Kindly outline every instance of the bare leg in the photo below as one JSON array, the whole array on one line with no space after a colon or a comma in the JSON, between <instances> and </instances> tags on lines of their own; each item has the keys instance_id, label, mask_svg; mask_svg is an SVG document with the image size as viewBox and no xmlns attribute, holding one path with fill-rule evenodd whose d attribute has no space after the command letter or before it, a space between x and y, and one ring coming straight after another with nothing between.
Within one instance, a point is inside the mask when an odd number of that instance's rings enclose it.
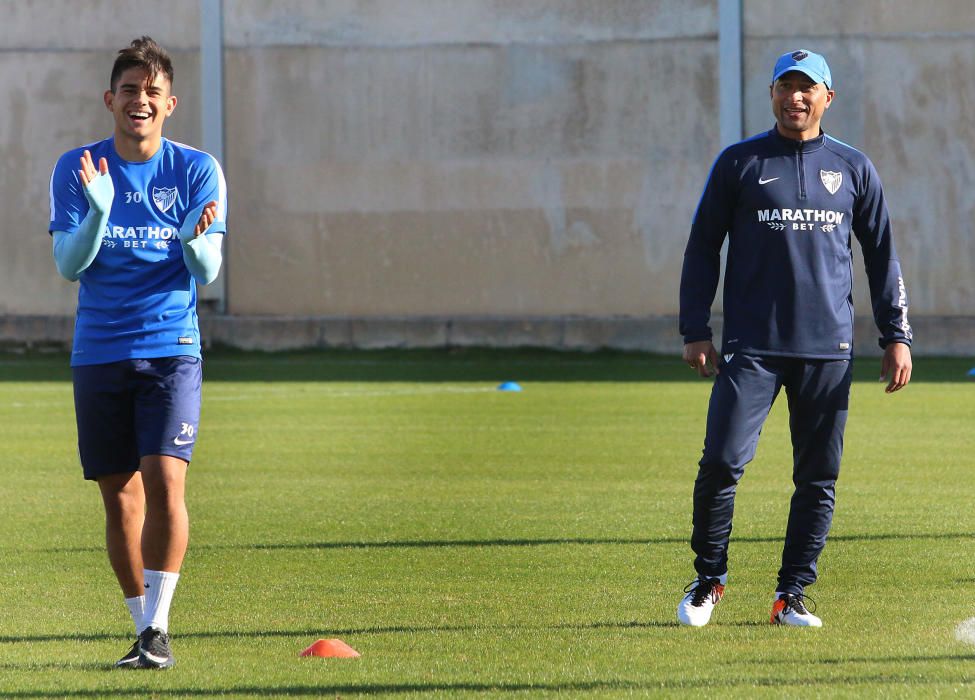
<instances>
[{"instance_id":1,"label":"bare leg","mask_svg":"<svg viewBox=\"0 0 975 700\"><path fill-rule=\"evenodd\" d=\"M187 462L175 457L159 455L150 455L142 458L140 466L147 507L141 542L142 560L146 569L169 572L179 572L187 549L189 524L184 497Z\"/></svg>"},{"instance_id":2,"label":"bare leg","mask_svg":"<svg viewBox=\"0 0 975 700\"><path fill-rule=\"evenodd\" d=\"M97 480L102 496L106 515L106 547L110 562L125 597L129 598L143 595L143 560L141 544L145 509L145 498L142 479L139 471L102 477Z\"/></svg>"}]
</instances>

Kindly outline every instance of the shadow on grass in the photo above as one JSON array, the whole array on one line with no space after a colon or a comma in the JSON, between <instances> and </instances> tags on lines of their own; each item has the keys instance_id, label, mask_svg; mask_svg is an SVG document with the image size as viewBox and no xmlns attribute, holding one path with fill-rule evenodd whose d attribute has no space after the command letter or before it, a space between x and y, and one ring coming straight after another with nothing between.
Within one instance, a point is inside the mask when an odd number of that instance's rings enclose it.
<instances>
[{"instance_id":1,"label":"shadow on grass","mask_svg":"<svg viewBox=\"0 0 975 700\"><path fill-rule=\"evenodd\" d=\"M275 543L242 545L246 548L261 550L340 549L433 548L524 547L574 545L592 546L635 545L689 545L690 535L689 531L687 536L650 538L550 538L516 539L454 540L414 540L369 542L365 541L290 543ZM829 536L829 542L850 542L900 540L970 540L975 538L975 533L879 533L875 534L855 534ZM731 543L756 543L761 544L780 543L784 541L784 535L770 536L732 536ZM236 549L242 547L231 545L211 545L212 548L227 548Z\"/></svg>"},{"instance_id":2,"label":"shadow on grass","mask_svg":"<svg viewBox=\"0 0 975 700\"><path fill-rule=\"evenodd\" d=\"M310 352L267 353L218 350L205 353L204 375L207 382L392 382L424 382L479 381L497 383L504 381L533 382L707 382L698 378L677 356L664 356L645 353L616 351L582 352L539 349L498 349L464 348L427 350L326 350ZM0 381L70 381L69 357L65 354L27 354L22 356L0 355ZM911 382L965 382L973 361L966 358L915 358ZM868 357L856 360L856 380L876 383L880 358Z\"/></svg>"},{"instance_id":3,"label":"shadow on grass","mask_svg":"<svg viewBox=\"0 0 975 700\"><path fill-rule=\"evenodd\" d=\"M824 665L863 664L899 662L897 663L919 663L949 661L975 661L975 654L942 654L940 655L917 655L898 657L861 657L830 659L804 659L805 663Z\"/></svg>"},{"instance_id":4,"label":"shadow on grass","mask_svg":"<svg viewBox=\"0 0 975 700\"><path fill-rule=\"evenodd\" d=\"M686 536L650 538L515 538L446 540L348 541L284 543L222 544L193 544L193 550L327 550L350 549L398 549L532 547L573 545L582 546L639 546L689 544L690 532ZM893 533L830 535L829 543L876 541L927 540L975 540L975 533L969 532L954 533ZM770 536L732 536L731 543L775 544L783 542L784 535ZM40 548L31 551L58 553L101 553L104 548L100 545L95 546ZM20 547L17 551L28 551Z\"/></svg>"},{"instance_id":5,"label":"shadow on grass","mask_svg":"<svg viewBox=\"0 0 975 700\"><path fill-rule=\"evenodd\" d=\"M45 662L32 661L20 663L0 662L0 670L57 672L62 671L95 671L116 670L113 664L93 662L69 662L49 661ZM0 689L0 698L9 696ZM62 639L70 639L70 637L62 637Z\"/></svg>"},{"instance_id":6,"label":"shadow on grass","mask_svg":"<svg viewBox=\"0 0 975 700\"><path fill-rule=\"evenodd\" d=\"M548 683L432 683L317 685L272 686L251 685L214 687L209 689L195 688L151 689L151 697L212 697L219 693L252 696L306 696L337 697L344 696L418 694L426 693L439 694L458 692L502 693L549 692L590 692L614 690L645 690L662 687L652 683L643 684L607 681ZM143 689L112 689L72 690L49 692L40 690L8 691L3 693L3 698L98 698L147 697L147 690Z\"/></svg>"},{"instance_id":7,"label":"shadow on grass","mask_svg":"<svg viewBox=\"0 0 975 700\"><path fill-rule=\"evenodd\" d=\"M624 680L599 680L554 682L427 682L419 683L363 684L229 685L218 688L152 688L151 697L209 697L216 694L292 696L305 695L309 696L449 694L455 692L472 692L493 694L538 692L561 693L591 693L607 691L633 691L645 693L652 691L712 689L716 690L755 687L785 689L813 687L828 688L833 692L847 688L861 688L869 685L922 687L969 682L970 677L963 669L955 673L919 677L914 673L902 671L867 675L862 673L850 678L785 676L779 673L758 677L739 677L730 679L692 678L637 682ZM37 690L4 692L6 698L146 697L146 688L132 689L112 689L72 690L52 692ZM901 660L895 657L886 661L892 664ZM952 659L965 657L946 657Z\"/></svg>"},{"instance_id":8,"label":"shadow on grass","mask_svg":"<svg viewBox=\"0 0 975 700\"><path fill-rule=\"evenodd\" d=\"M55 634L15 635L0 635L0 644L9 644L39 642L54 642L61 640L68 642L91 642L115 640L128 641L130 645L134 635L122 635L113 633L73 634ZM33 662L23 664L24 667L34 666ZM0 668L4 668L8 665L0 663Z\"/></svg>"},{"instance_id":9,"label":"shadow on grass","mask_svg":"<svg viewBox=\"0 0 975 700\"><path fill-rule=\"evenodd\" d=\"M739 674L735 679L691 678L636 682L621 679L531 683L527 682L437 682L382 684L365 683L359 684L233 685L217 688L152 688L152 697L208 697L218 692L223 694L293 696L302 695L370 695L441 694L455 692L504 693L546 692L589 693L602 691L713 690L755 687L828 687L832 690L870 686L901 686L922 687L969 682L970 676L965 667L958 667L957 672L945 674L943 669L929 676L921 675L917 669L904 668L909 665L944 662L975 661L974 654L948 654L926 655L915 654L904 656L872 656L822 659L804 658L804 663L841 670L845 666L880 664L895 670L866 675L860 670L848 678L831 675L786 679L775 673L773 677ZM575 624L533 625L394 627L295 630L191 632L178 637L206 639L237 639L279 637L308 639L318 636L350 636L376 634L455 632L465 633L489 630L522 630L679 628L675 622L645 621L606 621ZM32 698L145 697L146 688L120 689L37 690L0 690L6 698ZM107 671L111 667L93 663L8 663L0 663L0 670L19 671L51 670ZM124 640L126 636L109 634L69 635L0 636L0 642L51 642L109 640ZM763 622L742 622L733 626L769 626ZM296 657L296 663L309 663ZM744 659L734 662L740 666Z\"/></svg>"},{"instance_id":10,"label":"shadow on grass","mask_svg":"<svg viewBox=\"0 0 975 700\"><path fill-rule=\"evenodd\" d=\"M482 625L386 626L351 628L329 628L244 631L240 630L192 631L176 634L173 638L186 639L242 639L295 638L300 640L322 637L345 637L393 634L410 634L463 633L493 631L529 631L678 628L678 623L670 621L648 620L627 620L577 623L563 623L548 625L525 624ZM121 642L130 641L130 636L110 633L67 634L0 635L1 644L71 641L84 642L117 640ZM25 662L24 667L35 665ZM0 663L0 668L5 668L4 664Z\"/></svg>"}]
</instances>

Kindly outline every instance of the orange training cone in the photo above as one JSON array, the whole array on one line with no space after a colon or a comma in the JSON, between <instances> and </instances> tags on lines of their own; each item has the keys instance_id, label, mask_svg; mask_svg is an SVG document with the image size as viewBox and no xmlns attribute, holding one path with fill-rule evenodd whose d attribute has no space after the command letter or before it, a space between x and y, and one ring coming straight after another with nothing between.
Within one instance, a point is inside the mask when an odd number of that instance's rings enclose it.
<instances>
[{"instance_id":1,"label":"orange training cone","mask_svg":"<svg viewBox=\"0 0 975 700\"><path fill-rule=\"evenodd\" d=\"M356 658L360 657L360 653L339 639L319 639L300 653L300 657L305 657L309 656L331 658Z\"/></svg>"}]
</instances>

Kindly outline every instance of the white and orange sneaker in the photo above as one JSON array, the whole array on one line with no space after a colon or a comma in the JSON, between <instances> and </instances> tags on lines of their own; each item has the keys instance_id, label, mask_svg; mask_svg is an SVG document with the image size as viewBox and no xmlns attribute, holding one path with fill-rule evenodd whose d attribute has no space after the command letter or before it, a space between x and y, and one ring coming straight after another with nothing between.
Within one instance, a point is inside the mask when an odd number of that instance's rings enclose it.
<instances>
[{"instance_id":1,"label":"white and orange sneaker","mask_svg":"<svg viewBox=\"0 0 975 700\"><path fill-rule=\"evenodd\" d=\"M814 602L802 594L777 593L777 591L771 614L770 623L775 624L808 627L823 627L822 620L806 608L805 601Z\"/></svg>"},{"instance_id":2,"label":"white and orange sneaker","mask_svg":"<svg viewBox=\"0 0 975 700\"><path fill-rule=\"evenodd\" d=\"M725 585L721 583L721 579L699 577L693 581L684 589L685 595L678 606L677 613L678 620L681 624L696 627L703 627L709 622L714 608L723 596Z\"/></svg>"}]
</instances>

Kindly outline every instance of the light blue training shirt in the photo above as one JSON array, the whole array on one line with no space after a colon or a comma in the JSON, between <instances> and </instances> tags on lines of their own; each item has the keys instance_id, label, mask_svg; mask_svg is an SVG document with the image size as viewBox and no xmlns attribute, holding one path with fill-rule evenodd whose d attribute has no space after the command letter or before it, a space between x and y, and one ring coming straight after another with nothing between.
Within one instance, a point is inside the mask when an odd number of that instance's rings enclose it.
<instances>
[{"instance_id":1,"label":"light blue training shirt","mask_svg":"<svg viewBox=\"0 0 975 700\"><path fill-rule=\"evenodd\" d=\"M74 234L90 210L79 174L82 151L89 150L96 168L100 158L106 157L115 193L101 247L91 264L81 273L71 366L108 363L127 359L201 355L196 285L184 262L178 233L188 214L210 201L218 202L216 217L206 233L226 233L227 187L220 166L210 154L163 138L159 150L146 162L128 162L115 153L114 137L66 152L56 163L50 184L50 230Z\"/></svg>"}]
</instances>

